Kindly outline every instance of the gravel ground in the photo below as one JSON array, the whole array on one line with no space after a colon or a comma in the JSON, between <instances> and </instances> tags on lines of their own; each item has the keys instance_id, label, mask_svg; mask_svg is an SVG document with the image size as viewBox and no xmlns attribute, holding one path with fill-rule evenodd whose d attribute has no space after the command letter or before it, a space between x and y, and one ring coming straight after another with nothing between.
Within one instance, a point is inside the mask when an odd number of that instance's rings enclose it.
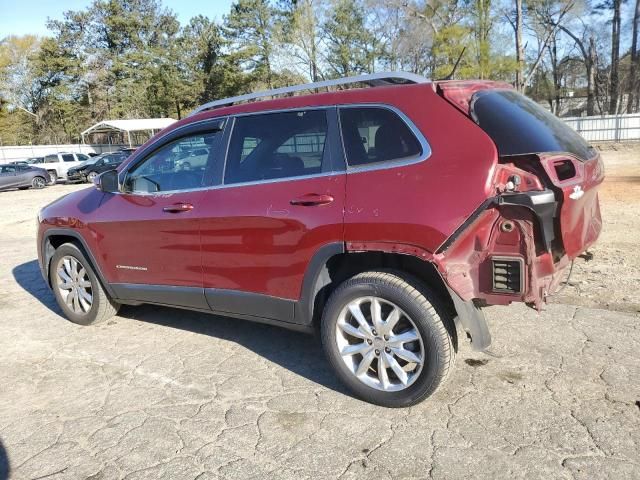
<instances>
[{"instance_id":1,"label":"gravel ground","mask_svg":"<svg viewBox=\"0 0 640 480\"><path fill-rule=\"evenodd\" d=\"M608 176L601 195L605 228L591 261L578 260L570 284L541 315L520 305L486 309L495 342L488 353L475 353L462 344L456 367L447 384L430 399L415 407L399 410L384 409L355 400L337 383L313 337L237 320L151 306L122 308L119 316L101 326L84 328L65 321L39 274L35 252L35 216L38 208L60 195L81 187L60 185L40 191L0 192L0 366L0 477L61 479L162 478L260 478L330 479L463 478L640 478L640 261L640 150L604 150Z\"/></svg>"}]
</instances>

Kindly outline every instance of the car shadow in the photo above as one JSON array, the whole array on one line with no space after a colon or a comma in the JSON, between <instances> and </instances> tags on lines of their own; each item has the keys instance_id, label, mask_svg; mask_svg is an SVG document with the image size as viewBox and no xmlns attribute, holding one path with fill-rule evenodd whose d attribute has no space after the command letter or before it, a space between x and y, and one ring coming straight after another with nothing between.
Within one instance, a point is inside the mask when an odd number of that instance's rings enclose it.
<instances>
[{"instance_id":1,"label":"car shadow","mask_svg":"<svg viewBox=\"0 0 640 480\"><path fill-rule=\"evenodd\" d=\"M150 305L133 306L122 306L118 316L208 336L236 343L274 363L298 375L325 387L346 395L350 395L338 380L325 357L318 336L303 333L265 324L213 314L202 313L173 308Z\"/></svg>"},{"instance_id":2,"label":"car shadow","mask_svg":"<svg viewBox=\"0 0 640 480\"><path fill-rule=\"evenodd\" d=\"M5 480L9 478L10 466L7 453L4 447L1 438L0 440L0 480Z\"/></svg>"},{"instance_id":3,"label":"car shadow","mask_svg":"<svg viewBox=\"0 0 640 480\"><path fill-rule=\"evenodd\" d=\"M151 323L165 327L183 330L237 343L272 362L294 373L325 387L350 396L334 374L325 358L318 337L277 327L228 317L173 308L148 305L135 306L123 306L118 313L119 317ZM54 295L45 283L40 273L38 262L34 260L17 266L13 270L13 275L17 283L45 306L58 315L63 315L55 300Z\"/></svg>"},{"instance_id":4,"label":"car shadow","mask_svg":"<svg viewBox=\"0 0 640 480\"><path fill-rule=\"evenodd\" d=\"M12 273L15 280L21 287L35 298L42 304L50 310L58 315L62 315L62 312L57 303L53 294L42 277L37 260L33 260L19 265L13 268Z\"/></svg>"}]
</instances>

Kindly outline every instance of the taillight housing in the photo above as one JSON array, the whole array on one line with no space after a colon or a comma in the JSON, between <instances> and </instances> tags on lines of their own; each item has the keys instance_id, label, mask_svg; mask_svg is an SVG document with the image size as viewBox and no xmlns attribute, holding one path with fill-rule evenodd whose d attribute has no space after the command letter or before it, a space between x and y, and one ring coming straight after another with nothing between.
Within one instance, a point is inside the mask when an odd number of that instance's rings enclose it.
<instances>
[{"instance_id":1,"label":"taillight housing","mask_svg":"<svg viewBox=\"0 0 640 480\"><path fill-rule=\"evenodd\" d=\"M516 167L513 163L507 163L503 164L497 164L493 181L497 193L512 192L543 191L544 187L539 177L535 174L521 168Z\"/></svg>"}]
</instances>

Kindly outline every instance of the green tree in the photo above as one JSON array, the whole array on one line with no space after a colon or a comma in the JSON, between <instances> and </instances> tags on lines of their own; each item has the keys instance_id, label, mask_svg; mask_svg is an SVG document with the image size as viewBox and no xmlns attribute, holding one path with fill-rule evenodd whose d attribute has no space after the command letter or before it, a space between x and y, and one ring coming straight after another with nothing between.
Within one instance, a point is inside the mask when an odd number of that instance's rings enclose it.
<instances>
[{"instance_id":1,"label":"green tree","mask_svg":"<svg viewBox=\"0 0 640 480\"><path fill-rule=\"evenodd\" d=\"M191 19L189 23L183 30L179 44L182 56L181 68L184 69L185 87L196 94L194 98L194 103L203 103L216 99L235 95L242 92L246 92L249 87L250 77L242 71L239 56L227 53L230 41L224 37L224 29L206 17L201 15Z\"/></svg>"},{"instance_id":2,"label":"green tree","mask_svg":"<svg viewBox=\"0 0 640 480\"><path fill-rule=\"evenodd\" d=\"M251 73L256 81L266 84L269 88L273 88L274 78L272 67L274 46L273 38L275 10L268 0L239 0L232 5L230 13L224 17L225 34L231 42L232 57Z\"/></svg>"},{"instance_id":3,"label":"green tree","mask_svg":"<svg viewBox=\"0 0 640 480\"><path fill-rule=\"evenodd\" d=\"M323 29L327 45L326 60L334 76L339 77L375 71L375 61L378 51L378 45L376 40L365 24L364 8L358 0L334 0L330 8L331 12L324 24Z\"/></svg>"}]
</instances>

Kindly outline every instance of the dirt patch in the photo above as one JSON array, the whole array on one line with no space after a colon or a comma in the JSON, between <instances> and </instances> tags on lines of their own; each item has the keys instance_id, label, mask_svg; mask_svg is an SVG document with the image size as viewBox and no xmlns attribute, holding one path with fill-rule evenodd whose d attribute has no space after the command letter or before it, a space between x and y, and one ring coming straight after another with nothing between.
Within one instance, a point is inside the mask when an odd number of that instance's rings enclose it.
<instances>
[{"instance_id":1,"label":"dirt patch","mask_svg":"<svg viewBox=\"0 0 640 480\"><path fill-rule=\"evenodd\" d=\"M486 365L490 361L485 359L483 360L469 358L469 359L464 360L466 364L473 367L477 367Z\"/></svg>"}]
</instances>

